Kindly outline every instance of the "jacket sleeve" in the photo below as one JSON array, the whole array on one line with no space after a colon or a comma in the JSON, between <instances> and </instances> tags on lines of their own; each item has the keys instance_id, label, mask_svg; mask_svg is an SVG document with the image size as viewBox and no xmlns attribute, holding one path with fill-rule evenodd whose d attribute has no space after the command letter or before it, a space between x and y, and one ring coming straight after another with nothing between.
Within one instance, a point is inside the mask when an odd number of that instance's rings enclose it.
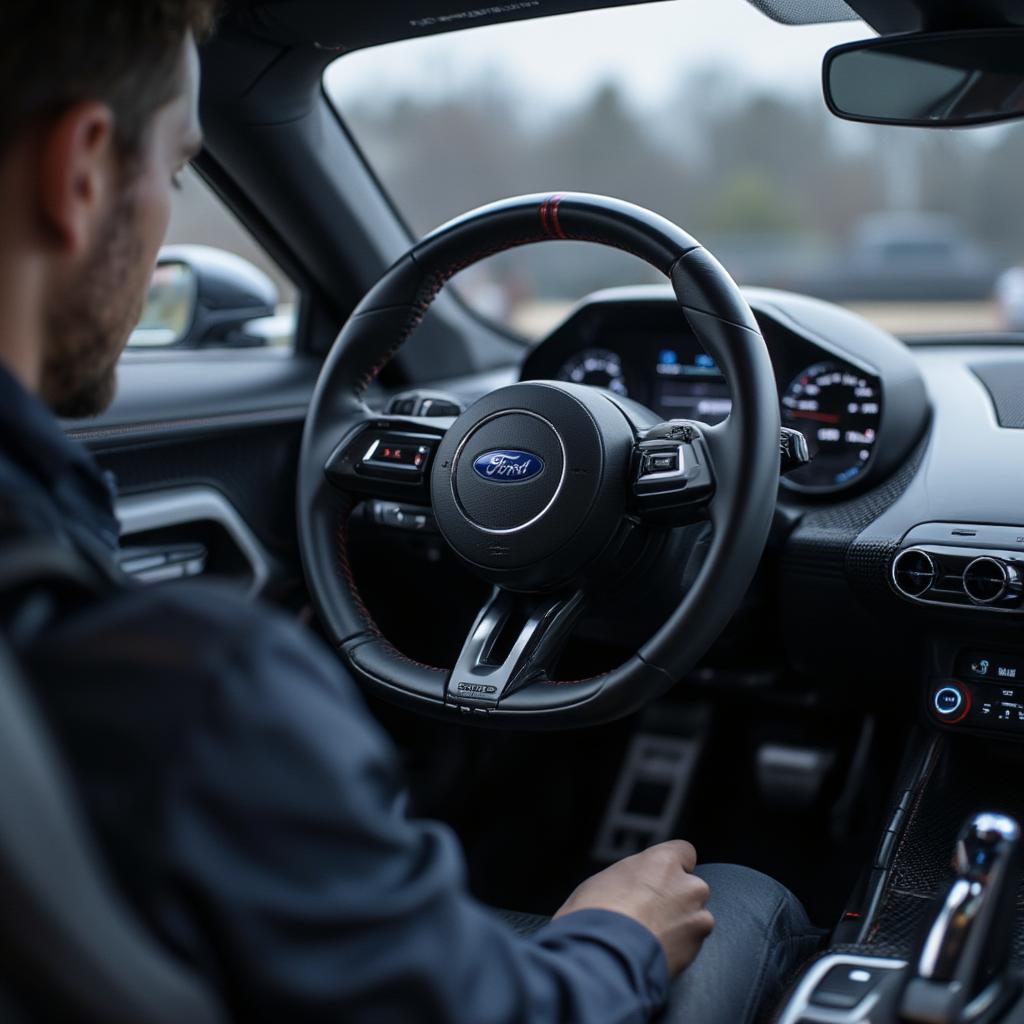
<instances>
[{"instance_id":1,"label":"jacket sleeve","mask_svg":"<svg viewBox=\"0 0 1024 1024\"><path fill-rule=\"evenodd\" d=\"M223 661L211 670L202 708L165 775L160 828L166 898L159 923L172 943L206 968L244 1020L365 1024L556 1024L624 1024L645 1021L664 1000L668 986L664 954L651 932L627 917L606 911L584 911L556 920L529 938L519 936L468 894L460 847L446 826L408 820L402 812L402 782L396 754L336 659L313 638L282 620L264 615L225 649Z\"/></svg>"}]
</instances>

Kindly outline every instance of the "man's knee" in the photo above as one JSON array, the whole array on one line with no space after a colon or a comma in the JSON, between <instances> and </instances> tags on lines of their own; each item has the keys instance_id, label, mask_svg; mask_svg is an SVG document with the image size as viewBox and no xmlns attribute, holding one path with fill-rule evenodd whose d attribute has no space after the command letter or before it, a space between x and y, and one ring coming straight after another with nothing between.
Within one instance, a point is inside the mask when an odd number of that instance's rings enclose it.
<instances>
[{"instance_id":1,"label":"man's knee","mask_svg":"<svg viewBox=\"0 0 1024 1024\"><path fill-rule=\"evenodd\" d=\"M773 878L748 867L728 864L699 865L695 873L709 884L710 890L709 908L718 920L719 912L729 921L741 919L746 927L754 926L765 932L774 927L791 927L804 932L811 927L803 906L787 888Z\"/></svg>"},{"instance_id":2,"label":"man's knee","mask_svg":"<svg viewBox=\"0 0 1024 1024\"><path fill-rule=\"evenodd\" d=\"M735 865L711 864L698 867L695 873L707 882L711 891L708 907L715 919L715 928L692 966L682 975L674 988L666 1021L698 1021L702 1024L751 1024L776 1002L795 969L815 951L821 933L811 925L801 904L791 892L775 880L755 870Z\"/></svg>"}]
</instances>

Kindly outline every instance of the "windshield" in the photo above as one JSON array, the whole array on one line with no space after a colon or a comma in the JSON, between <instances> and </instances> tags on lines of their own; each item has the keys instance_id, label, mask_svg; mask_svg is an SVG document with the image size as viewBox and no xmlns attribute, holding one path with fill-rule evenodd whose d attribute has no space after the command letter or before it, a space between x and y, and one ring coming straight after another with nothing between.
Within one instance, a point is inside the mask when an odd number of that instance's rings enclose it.
<instances>
[{"instance_id":1,"label":"windshield","mask_svg":"<svg viewBox=\"0 0 1024 1024\"><path fill-rule=\"evenodd\" d=\"M1024 125L957 132L842 123L827 112L821 94L821 59L828 46L872 35L862 22L796 27L775 24L744 0L678 0L462 31L355 52L331 64L324 87L411 228L419 235L474 206L519 193L583 190L611 195L651 208L680 224L714 252L741 284L786 288L843 303L898 334L950 334L1024 328L1024 209L1019 201ZM463 295L475 308L533 340L544 335L583 294L602 287L652 282L657 275L629 256L573 242L515 250L473 268L457 282Z\"/></svg>"}]
</instances>

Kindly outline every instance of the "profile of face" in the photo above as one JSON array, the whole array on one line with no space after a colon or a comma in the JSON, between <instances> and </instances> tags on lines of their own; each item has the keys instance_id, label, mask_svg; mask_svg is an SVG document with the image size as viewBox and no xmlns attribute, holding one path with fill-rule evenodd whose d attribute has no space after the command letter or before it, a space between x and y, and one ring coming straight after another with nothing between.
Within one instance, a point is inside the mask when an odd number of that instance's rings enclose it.
<instances>
[{"instance_id":1,"label":"profile of face","mask_svg":"<svg viewBox=\"0 0 1024 1024\"><path fill-rule=\"evenodd\" d=\"M201 138L198 117L199 64L194 41L189 37L183 46L180 70L181 90L153 114L137 152L128 157L111 152L104 165L106 177L101 209L85 221L83 240L73 259L69 259L60 284L47 307L39 394L58 415L71 418L95 415L107 407L115 395L117 362L141 314L156 259L168 226L176 177L199 148Z\"/></svg>"}]
</instances>

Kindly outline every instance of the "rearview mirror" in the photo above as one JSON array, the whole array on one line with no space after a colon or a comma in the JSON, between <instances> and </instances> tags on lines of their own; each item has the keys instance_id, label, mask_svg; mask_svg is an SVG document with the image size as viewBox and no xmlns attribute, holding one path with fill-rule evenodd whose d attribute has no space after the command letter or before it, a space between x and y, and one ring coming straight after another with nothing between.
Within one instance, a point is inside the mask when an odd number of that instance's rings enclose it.
<instances>
[{"instance_id":1,"label":"rearview mirror","mask_svg":"<svg viewBox=\"0 0 1024 1024\"><path fill-rule=\"evenodd\" d=\"M1024 117L1024 30L1009 28L917 34L861 41L835 47L826 53L823 71L824 92L829 109L840 118L871 123L943 128L979 125Z\"/></svg>"}]
</instances>

